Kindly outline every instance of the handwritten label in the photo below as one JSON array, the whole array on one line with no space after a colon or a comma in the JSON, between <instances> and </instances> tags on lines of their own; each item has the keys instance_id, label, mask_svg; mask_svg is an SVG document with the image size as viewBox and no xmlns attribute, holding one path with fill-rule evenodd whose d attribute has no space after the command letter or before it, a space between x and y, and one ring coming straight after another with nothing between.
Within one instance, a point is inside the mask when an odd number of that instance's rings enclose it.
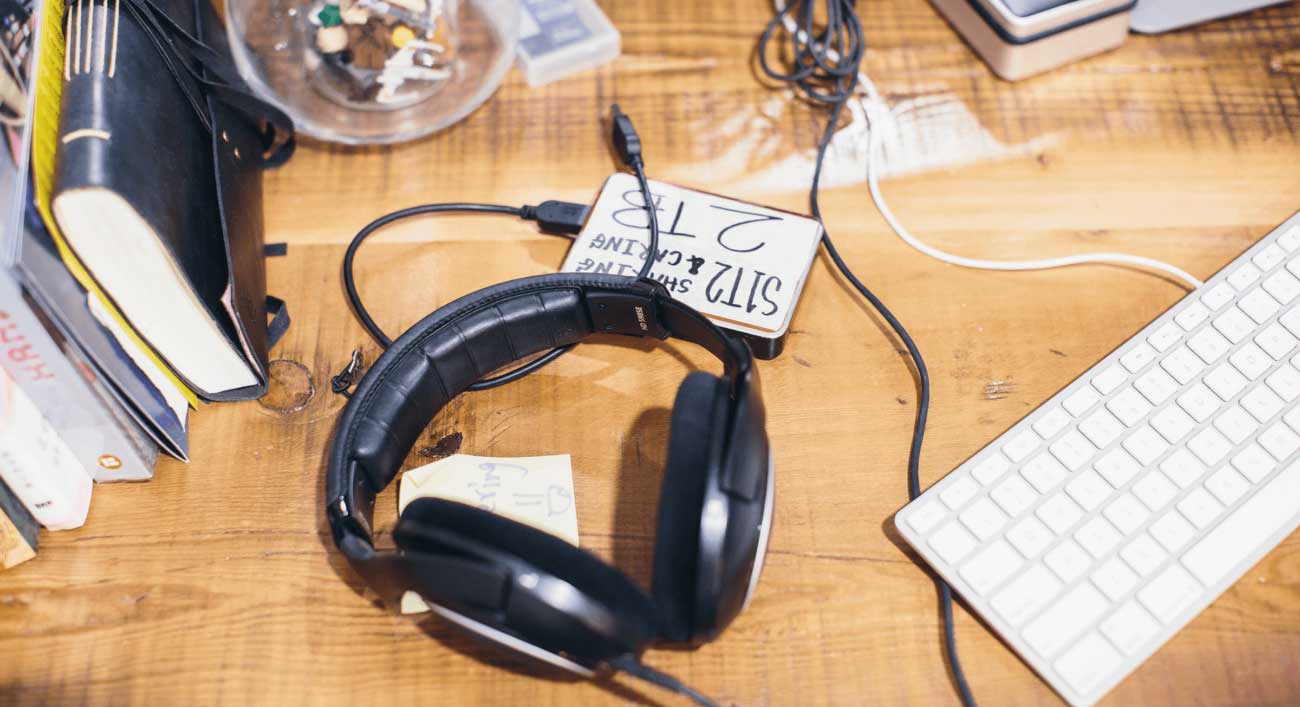
<instances>
[{"instance_id":1,"label":"handwritten label","mask_svg":"<svg viewBox=\"0 0 1300 707\"><path fill-rule=\"evenodd\" d=\"M674 297L690 305L727 329L777 339L788 329L823 231L814 219L651 180L651 190L660 227L660 241L651 276L665 285ZM649 232L644 200L633 175L619 173L608 178L582 233L576 239L561 270L568 272L636 275L647 257Z\"/></svg>"},{"instance_id":2,"label":"handwritten label","mask_svg":"<svg viewBox=\"0 0 1300 707\"><path fill-rule=\"evenodd\" d=\"M576 545L579 541L570 455L511 458L495 458L458 454L406 472L401 479L399 489L399 510L418 498L435 497L472 505L545 531ZM418 595L407 591L402 600L401 613L417 613L428 611L428 607Z\"/></svg>"}]
</instances>

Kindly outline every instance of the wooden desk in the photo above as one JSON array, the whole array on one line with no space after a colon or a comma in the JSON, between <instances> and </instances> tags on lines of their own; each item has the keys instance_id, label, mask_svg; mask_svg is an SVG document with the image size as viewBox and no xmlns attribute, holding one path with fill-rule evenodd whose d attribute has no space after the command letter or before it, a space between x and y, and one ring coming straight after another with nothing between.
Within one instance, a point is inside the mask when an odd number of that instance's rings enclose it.
<instances>
[{"instance_id":1,"label":"wooden desk","mask_svg":"<svg viewBox=\"0 0 1300 707\"><path fill-rule=\"evenodd\" d=\"M768 10L763 1L665 2L604 4L624 34L624 57L595 73L533 91L513 76L489 104L446 134L398 148L363 150L309 144L267 183L269 239L290 242L289 256L269 263L271 290L290 300L295 324L275 352L276 389L265 401L207 408L195 415L192 465L163 461L152 484L101 487L84 530L44 535L39 559L0 576L0 702L127 704L678 704L667 695L621 680L618 691L525 678L442 622L404 620L377 611L332 547L322 515L322 461L342 399L330 393L328 380L357 345L377 352L345 306L338 273L344 245L359 227L382 212L424 201L534 202L546 198L591 199L614 166L599 119L615 99L639 121L653 176L803 211L809 158L822 115L755 80L749 58ZM922 0L874 0L862 6L872 47L865 67L893 106L909 106L910 151L892 153L886 190L901 218L933 243L965 254L1017 257L1106 248L1162 257L1206 277L1300 207L1300 5L1279 7L1167 37L1135 37L1118 51L1015 86L996 80ZM892 528L891 515L906 502L905 460L917 391L908 364L879 322L819 258L784 356L762 367L777 465L777 522L763 583L753 606L718 642L693 653L653 651L647 658L728 705L952 704L956 700L942 659L935 589ZM891 235L870 205L849 144L823 200L828 224L849 260L913 331L934 375L934 405L924 458L925 484L939 478L1181 297L1177 283L1109 266L1030 274L992 274L955 269L913 253ZM459 399L435 421L416 450L461 432L466 452L495 455L573 454L583 543L646 584L670 404L683 374L710 361L690 348L587 345L523 383ZM1293 536L1108 697L1106 705L1300 703L1300 541ZM380 318L393 332L471 288L557 268L567 244L512 220L443 218L396 227L361 255L361 286ZM1052 705L1060 699L976 619L958 609L960 655L982 705ZM383 496L380 527L392 528L396 493Z\"/></svg>"}]
</instances>

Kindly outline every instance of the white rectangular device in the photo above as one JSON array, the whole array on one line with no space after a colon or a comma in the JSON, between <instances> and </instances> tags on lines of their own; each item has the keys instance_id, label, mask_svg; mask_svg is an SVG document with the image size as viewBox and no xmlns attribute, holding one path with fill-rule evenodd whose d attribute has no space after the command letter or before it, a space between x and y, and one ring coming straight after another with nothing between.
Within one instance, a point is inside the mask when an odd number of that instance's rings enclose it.
<instances>
[{"instance_id":1,"label":"white rectangular device","mask_svg":"<svg viewBox=\"0 0 1300 707\"><path fill-rule=\"evenodd\" d=\"M1300 524L1300 224L1298 213L1051 399L901 510L894 521L904 538L1030 666L1073 706L1091 705L1135 669Z\"/></svg>"},{"instance_id":2,"label":"white rectangular device","mask_svg":"<svg viewBox=\"0 0 1300 707\"><path fill-rule=\"evenodd\" d=\"M1140 0L1131 15L1131 26L1134 31L1145 33L1160 33L1270 5L1279 4L1288 0Z\"/></svg>"}]
</instances>

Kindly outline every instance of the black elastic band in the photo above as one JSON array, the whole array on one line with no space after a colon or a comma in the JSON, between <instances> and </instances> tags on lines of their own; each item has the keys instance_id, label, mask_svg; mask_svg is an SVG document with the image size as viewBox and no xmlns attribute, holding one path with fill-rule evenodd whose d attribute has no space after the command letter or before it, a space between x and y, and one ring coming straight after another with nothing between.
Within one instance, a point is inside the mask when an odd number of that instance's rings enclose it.
<instances>
[{"instance_id":1,"label":"black elastic band","mask_svg":"<svg viewBox=\"0 0 1300 707\"><path fill-rule=\"evenodd\" d=\"M267 329L268 341L268 349L274 348L287 332L291 324L291 320L286 302L278 297L267 295L265 299L267 313L272 317Z\"/></svg>"}]
</instances>

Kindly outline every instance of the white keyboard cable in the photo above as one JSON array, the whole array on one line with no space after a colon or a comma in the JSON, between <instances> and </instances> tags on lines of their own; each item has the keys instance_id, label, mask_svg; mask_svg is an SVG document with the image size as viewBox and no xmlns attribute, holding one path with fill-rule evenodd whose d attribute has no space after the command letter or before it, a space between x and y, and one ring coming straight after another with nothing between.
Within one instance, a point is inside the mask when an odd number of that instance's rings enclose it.
<instances>
[{"instance_id":1,"label":"white keyboard cable","mask_svg":"<svg viewBox=\"0 0 1300 707\"><path fill-rule=\"evenodd\" d=\"M966 268L999 271L1028 271L1053 269L1077 265L1103 263L1124 265L1166 273L1186 283L1193 289L1201 286L1203 282L1183 269L1156 259L1124 253L1098 252L1044 259L1007 261L970 258L948 253L923 242L915 236L901 223L888 204L881 190L879 180L879 162L883 144L886 120L871 114L873 105L882 107L877 109L896 115L884 102L866 74L859 74L859 83L867 93L866 110L868 129L867 182L872 199L877 209L897 236L914 249L943 262Z\"/></svg>"}]
</instances>

